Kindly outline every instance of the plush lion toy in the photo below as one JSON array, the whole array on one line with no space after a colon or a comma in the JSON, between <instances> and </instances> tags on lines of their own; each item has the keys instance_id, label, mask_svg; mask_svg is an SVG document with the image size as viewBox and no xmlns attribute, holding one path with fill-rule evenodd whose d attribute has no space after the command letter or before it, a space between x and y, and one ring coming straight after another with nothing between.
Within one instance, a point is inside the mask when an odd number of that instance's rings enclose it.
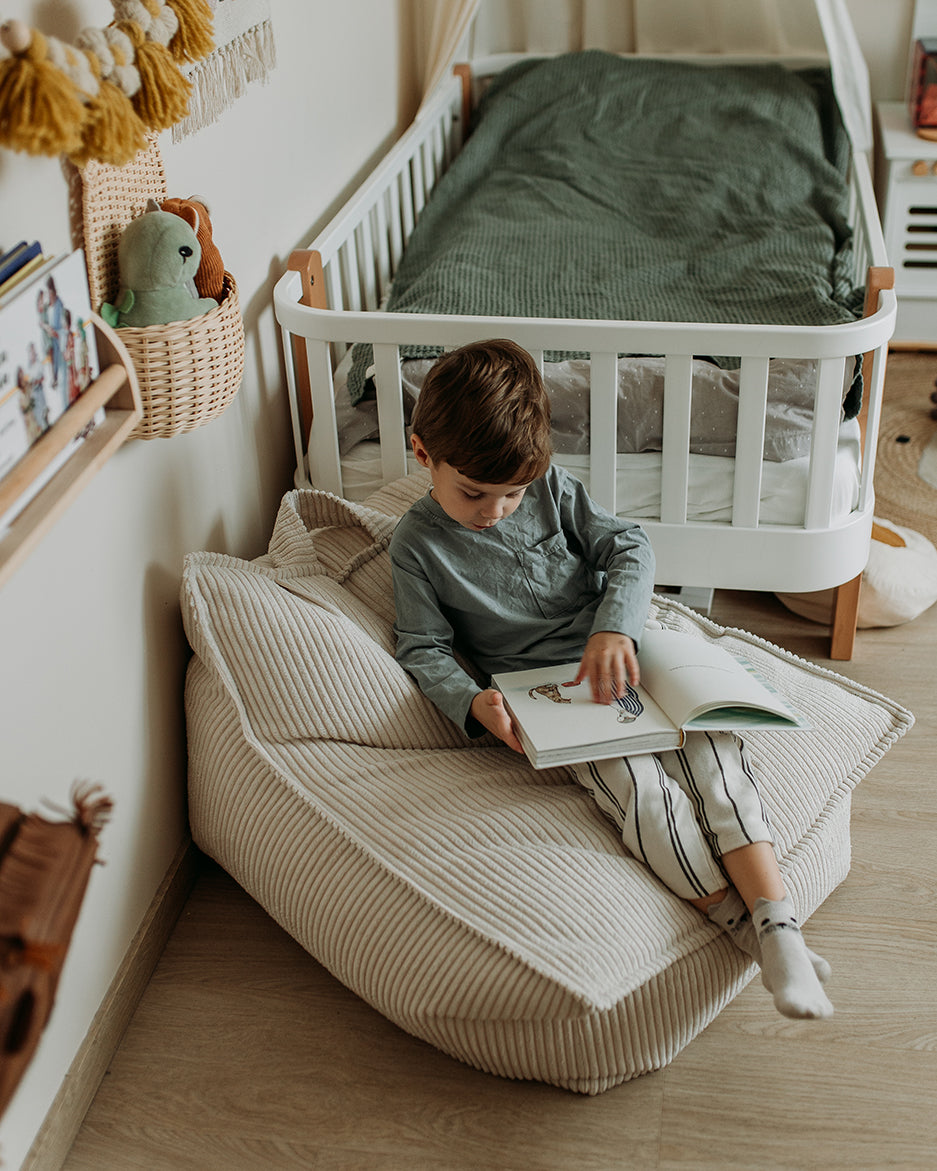
<instances>
[{"instance_id":1,"label":"plush lion toy","mask_svg":"<svg viewBox=\"0 0 937 1171\"><path fill-rule=\"evenodd\" d=\"M210 297L220 302L223 296L224 266L219 250L213 240L212 226L207 205L198 197L193 195L185 199L176 197L167 198L160 203L161 210L180 216L195 228L201 251L201 261L194 278L196 290L201 297ZM193 219L192 211L196 213Z\"/></svg>"}]
</instances>

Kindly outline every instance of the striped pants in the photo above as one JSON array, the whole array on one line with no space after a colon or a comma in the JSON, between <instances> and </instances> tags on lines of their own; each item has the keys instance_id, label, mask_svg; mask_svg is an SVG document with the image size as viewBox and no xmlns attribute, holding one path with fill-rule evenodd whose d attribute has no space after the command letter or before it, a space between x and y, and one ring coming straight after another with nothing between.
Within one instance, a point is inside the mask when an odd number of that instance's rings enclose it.
<instances>
[{"instance_id":1,"label":"striped pants","mask_svg":"<svg viewBox=\"0 0 937 1171\"><path fill-rule=\"evenodd\" d=\"M729 883L719 861L724 854L754 842L774 840L751 763L741 739L733 734L720 732L689 732L684 749L591 762L573 766L577 779L619 830L629 853L647 865L678 897L696 899L723 889Z\"/></svg>"}]
</instances>

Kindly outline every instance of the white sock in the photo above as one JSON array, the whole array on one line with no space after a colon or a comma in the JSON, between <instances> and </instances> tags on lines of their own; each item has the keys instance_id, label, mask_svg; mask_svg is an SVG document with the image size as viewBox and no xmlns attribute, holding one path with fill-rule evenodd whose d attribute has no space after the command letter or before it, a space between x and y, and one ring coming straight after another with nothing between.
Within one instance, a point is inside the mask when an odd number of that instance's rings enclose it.
<instances>
[{"instance_id":1,"label":"white sock","mask_svg":"<svg viewBox=\"0 0 937 1171\"><path fill-rule=\"evenodd\" d=\"M757 963L761 965L761 950L751 916L740 895L734 887L730 887L721 901L710 906L707 910L707 917L729 935L735 945Z\"/></svg>"},{"instance_id":2,"label":"white sock","mask_svg":"<svg viewBox=\"0 0 937 1171\"><path fill-rule=\"evenodd\" d=\"M721 902L711 905L707 910L707 917L728 934L736 946L762 967L762 953L756 930L750 914L738 891L734 887L730 887ZM820 982L824 983L830 978L831 968L828 962L807 947L807 955Z\"/></svg>"},{"instance_id":3,"label":"white sock","mask_svg":"<svg viewBox=\"0 0 937 1171\"><path fill-rule=\"evenodd\" d=\"M762 954L762 981L773 997L777 1010L786 1016L796 1018L825 1018L833 1015L833 1007L823 989L793 912L793 906L789 898L776 901L760 899L755 903L752 918Z\"/></svg>"}]
</instances>

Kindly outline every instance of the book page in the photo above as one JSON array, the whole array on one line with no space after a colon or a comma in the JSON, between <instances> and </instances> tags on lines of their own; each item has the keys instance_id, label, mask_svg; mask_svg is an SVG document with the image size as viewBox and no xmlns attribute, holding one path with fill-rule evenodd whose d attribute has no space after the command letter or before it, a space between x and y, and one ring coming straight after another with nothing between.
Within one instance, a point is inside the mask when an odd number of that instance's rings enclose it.
<instances>
[{"instance_id":1,"label":"book page","mask_svg":"<svg viewBox=\"0 0 937 1171\"><path fill-rule=\"evenodd\" d=\"M768 723L778 722L778 726L805 726L805 722L784 698L764 683L751 668L720 647L696 637L675 631L647 629L642 634L639 657L643 685L679 727L685 727L694 723L698 727L729 729L755 725L761 712L769 716Z\"/></svg>"}]
</instances>

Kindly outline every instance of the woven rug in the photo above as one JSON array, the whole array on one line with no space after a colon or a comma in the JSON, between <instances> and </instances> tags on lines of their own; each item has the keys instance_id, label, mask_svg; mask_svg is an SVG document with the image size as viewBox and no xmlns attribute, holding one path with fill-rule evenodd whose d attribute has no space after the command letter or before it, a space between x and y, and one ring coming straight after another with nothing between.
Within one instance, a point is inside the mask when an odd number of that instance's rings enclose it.
<instances>
[{"instance_id":1,"label":"woven rug","mask_svg":"<svg viewBox=\"0 0 937 1171\"><path fill-rule=\"evenodd\" d=\"M934 404L929 400L937 378L937 352L898 352L889 353L886 372L885 390L875 473L876 516L921 533L937 545L937 488L932 481L937 443L937 421L929 416Z\"/></svg>"}]
</instances>

